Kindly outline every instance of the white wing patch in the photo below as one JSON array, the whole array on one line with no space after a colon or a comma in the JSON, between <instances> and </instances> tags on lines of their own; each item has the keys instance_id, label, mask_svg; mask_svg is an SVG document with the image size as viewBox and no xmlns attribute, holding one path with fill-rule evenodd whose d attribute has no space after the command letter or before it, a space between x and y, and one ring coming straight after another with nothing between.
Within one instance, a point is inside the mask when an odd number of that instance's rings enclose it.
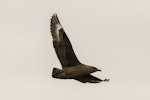
<instances>
[{"instance_id":1,"label":"white wing patch","mask_svg":"<svg viewBox=\"0 0 150 100\"><path fill-rule=\"evenodd\" d=\"M55 33L56 31L56 37L59 41L60 39L59 30L63 27L59 24L56 24L55 28L56 27Z\"/></svg>"}]
</instances>

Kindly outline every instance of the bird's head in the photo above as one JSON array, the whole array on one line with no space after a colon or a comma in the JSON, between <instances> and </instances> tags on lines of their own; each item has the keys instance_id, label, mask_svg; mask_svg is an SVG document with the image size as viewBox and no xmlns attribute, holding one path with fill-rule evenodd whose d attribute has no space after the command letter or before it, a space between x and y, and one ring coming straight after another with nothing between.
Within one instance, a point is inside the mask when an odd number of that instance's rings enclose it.
<instances>
[{"instance_id":1,"label":"bird's head","mask_svg":"<svg viewBox=\"0 0 150 100\"><path fill-rule=\"evenodd\" d=\"M62 70L57 68L53 68L52 75L52 77L57 78L59 74L63 73L62 72Z\"/></svg>"}]
</instances>

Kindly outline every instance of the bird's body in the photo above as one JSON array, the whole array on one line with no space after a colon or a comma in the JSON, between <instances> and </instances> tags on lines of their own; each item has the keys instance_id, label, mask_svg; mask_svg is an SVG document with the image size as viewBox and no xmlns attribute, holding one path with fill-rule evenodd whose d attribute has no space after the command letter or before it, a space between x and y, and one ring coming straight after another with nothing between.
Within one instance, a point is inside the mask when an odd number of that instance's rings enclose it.
<instances>
[{"instance_id":1,"label":"bird's body","mask_svg":"<svg viewBox=\"0 0 150 100\"><path fill-rule=\"evenodd\" d=\"M55 72L53 72L53 76L55 77L56 75L57 78L66 79L71 79L79 77L90 74L91 73L98 71L100 71L100 70L94 67L89 66L82 64L79 65L65 68L61 70L61 69L58 69L56 68L55 71L56 71L56 69L59 70L60 70L60 71L59 75L54 74L57 72Z\"/></svg>"},{"instance_id":2,"label":"bird's body","mask_svg":"<svg viewBox=\"0 0 150 100\"><path fill-rule=\"evenodd\" d=\"M56 14L54 14L51 19L51 32L53 39L53 45L55 49L57 56L61 64L63 69L54 68L52 73L52 77L62 79L74 79L84 83L88 82L93 83L98 83L102 81L108 81L108 79L102 80L91 75L91 73L98 71L100 71L101 70L95 67L86 65L81 63L76 56L73 49L68 37L67 36L62 27Z\"/></svg>"}]
</instances>

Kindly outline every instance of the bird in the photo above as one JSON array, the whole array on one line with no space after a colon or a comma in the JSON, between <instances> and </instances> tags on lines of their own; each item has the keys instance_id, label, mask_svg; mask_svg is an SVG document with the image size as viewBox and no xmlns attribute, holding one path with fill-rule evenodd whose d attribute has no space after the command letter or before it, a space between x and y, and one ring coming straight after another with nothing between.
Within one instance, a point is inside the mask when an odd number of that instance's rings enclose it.
<instances>
[{"instance_id":1,"label":"bird","mask_svg":"<svg viewBox=\"0 0 150 100\"><path fill-rule=\"evenodd\" d=\"M62 79L73 79L83 83L99 83L103 81L105 82L109 81L109 79L105 79L103 80L96 77L92 75L91 74L98 71L102 71L101 70L95 67L81 63L78 59L74 51L71 43L60 22L58 18L57 14L53 14L51 17L50 22L50 28L53 41L53 46L55 50L57 56L61 64L62 68L62 69L54 67L52 71L52 76L53 78Z\"/></svg>"}]
</instances>

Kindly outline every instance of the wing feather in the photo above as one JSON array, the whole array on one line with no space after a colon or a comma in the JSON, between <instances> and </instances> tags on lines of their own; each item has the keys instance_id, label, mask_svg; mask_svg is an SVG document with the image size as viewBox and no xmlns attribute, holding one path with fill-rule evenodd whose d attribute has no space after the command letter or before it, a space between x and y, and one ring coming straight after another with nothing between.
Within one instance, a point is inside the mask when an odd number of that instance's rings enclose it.
<instances>
[{"instance_id":1,"label":"wing feather","mask_svg":"<svg viewBox=\"0 0 150 100\"><path fill-rule=\"evenodd\" d=\"M102 80L89 74L90 75L86 75L81 77L76 78L75 80L79 81L83 83L89 82L90 83L98 83L102 81Z\"/></svg>"},{"instance_id":2,"label":"wing feather","mask_svg":"<svg viewBox=\"0 0 150 100\"><path fill-rule=\"evenodd\" d=\"M51 19L51 32L53 39L53 45L55 49L57 56L63 68L68 67L75 66L81 64L77 58L75 54L71 44L61 24L60 23L60 22L56 14L54 14Z\"/></svg>"}]
</instances>

